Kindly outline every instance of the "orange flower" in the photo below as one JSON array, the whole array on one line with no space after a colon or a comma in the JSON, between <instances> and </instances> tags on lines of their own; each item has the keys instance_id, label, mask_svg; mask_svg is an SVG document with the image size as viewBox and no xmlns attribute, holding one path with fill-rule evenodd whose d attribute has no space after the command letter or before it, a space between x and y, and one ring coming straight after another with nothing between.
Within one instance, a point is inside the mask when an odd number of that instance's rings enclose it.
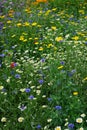
<instances>
[{"instance_id":1,"label":"orange flower","mask_svg":"<svg viewBox=\"0 0 87 130\"><path fill-rule=\"evenodd\" d=\"M36 0L36 2L47 2L47 0Z\"/></svg>"}]
</instances>

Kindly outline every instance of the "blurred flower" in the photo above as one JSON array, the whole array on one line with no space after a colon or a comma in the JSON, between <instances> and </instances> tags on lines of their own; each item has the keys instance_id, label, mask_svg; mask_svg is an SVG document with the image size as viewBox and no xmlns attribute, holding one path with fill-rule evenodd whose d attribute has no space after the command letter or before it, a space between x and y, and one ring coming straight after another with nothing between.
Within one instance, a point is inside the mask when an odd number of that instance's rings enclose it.
<instances>
[{"instance_id":1,"label":"blurred flower","mask_svg":"<svg viewBox=\"0 0 87 130\"><path fill-rule=\"evenodd\" d=\"M71 38L73 39L71 40L75 40L75 41L79 40L79 36L75 36Z\"/></svg>"},{"instance_id":2,"label":"blurred flower","mask_svg":"<svg viewBox=\"0 0 87 130\"><path fill-rule=\"evenodd\" d=\"M2 86L0 86L0 90L1 90L5 87Z\"/></svg>"},{"instance_id":3,"label":"blurred flower","mask_svg":"<svg viewBox=\"0 0 87 130\"><path fill-rule=\"evenodd\" d=\"M51 122L53 120L51 119L47 119L47 122Z\"/></svg>"},{"instance_id":4,"label":"blurred flower","mask_svg":"<svg viewBox=\"0 0 87 130\"><path fill-rule=\"evenodd\" d=\"M7 120L7 118L6 117L2 117L1 120L1 122L6 122Z\"/></svg>"},{"instance_id":5,"label":"blurred flower","mask_svg":"<svg viewBox=\"0 0 87 130\"><path fill-rule=\"evenodd\" d=\"M58 69L61 69L65 66L59 66Z\"/></svg>"},{"instance_id":6,"label":"blurred flower","mask_svg":"<svg viewBox=\"0 0 87 130\"><path fill-rule=\"evenodd\" d=\"M34 99L34 97L35 96L31 95L30 94L29 99L33 100L31 99Z\"/></svg>"},{"instance_id":7,"label":"blurred flower","mask_svg":"<svg viewBox=\"0 0 87 130\"><path fill-rule=\"evenodd\" d=\"M78 92L76 91L74 92L73 93L74 96L78 95Z\"/></svg>"},{"instance_id":8,"label":"blurred flower","mask_svg":"<svg viewBox=\"0 0 87 130\"><path fill-rule=\"evenodd\" d=\"M22 111L23 111L28 107L24 106L24 104L20 105L17 107Z\"/></svg>"},{"instance_id":9,"label":"blurred flower","mask_svg":"<svg viewBox=\"0 0 87 130\"><path fill-rule=\"evenodd\" d=\"M17 66L18 65L14 62L13 61L10 65L11 68L13 68Z\"/></svg>"},{"instance_id":10,"label":"blurred flower","mask_svg":"<svg viewBox=\"0 0 87 130\"><path fill-rule=\"evenodd\" d=\"M70 123L69 125L68 123L68 127L71 129L75 128L74 127L74 124Z\"/></svg>"},{"instance_id":11,"label":"blurred flower","mask_svg":"<svg viewBox=\"0 0 87 130\"><path fill-rule=\"evenodd\" d=\"M18 120L18 122L23 122L24 120L24 118L23 117L19 117Z\"/></svg>"},{"instance_id":12,"label":"blurred flower","mask_svg":"<svg viewBox=\"0 0 87 130\"><path fill-rule=\"evenodd\" d=\"M83 113L84 114L79 115L84 118L84 117L87 115Z\"/></svg>"},{"instance_id":13,"label":"blurred flower","mask_svg":"<svg viewBox=\"0 0 87 130\"><path fill-rule=\"evenodd\" d=\"M84 128L82 127L77 130L84 130Z\"/></svg>"},{"instance_id":14,"label":"blurred flower","mask_svg":"<svg viewBox=\"0 0 87 130\"><path fill-rule=\"evenodd\" d=\"M20 75L19 74L15 74L15 78L20 79Z\"/></svg>"},{"instance_id":15,"label":"blurred flower","mask_svg":"<svg viewBox=\"0 0 87 130\"><path fill-rule=\"evenodd\" d=\"M61 61L60 64L64 65L66 63L63 61Z\"/></svg>"},{"instance_id":16,"label":"blurred flower","mask_svg":"<svg viewBox=\"0 0 87 130\"><path fill-rule=\"evenodd\" d=\"M42 79L38 81L40 82L38 83L43 84L44 80Z\"/></svg>"},{"instance_id":17,"label":"blurred flower","mask_svg":"<svg viewBox=\"0 0 87 130\"><path fill-rule=\"evenodd\" d=\"M21 88L20 90L21 92L25 92L25 88Z\"/></svg>"},{"instance_id":18,"label":"blurred flower","mask_svg":"<svg viewBox=\"0 0 87 130\"><path fill-rule=\"evenodd\" d=\"M36 127L37 129L41 129L41 125L39 123Z\"/></svg>"},{"instance_id":19,"label":"blurred flower","mask_svg":"<svg viewBox=\"0 0 87 130\"><path fill-rule=\"evenodd\" d=\"M59 42L63 41L63 37L57 37L56 36L55 41Z\"/></svg>"},{"instance_id":20,"label":"blurred flower","mask_svg":"<svg viewBox=\"0 0 87 130\"><path fill-rule=\"evenodd\" d=\"M58 126L54 129L57 130L61 130L61 126Z\"/></svg>"},{"instance_id":21,"label":"blurred flower","mask_svg":"<svg viewBox=\"0 0 87 130\"><path fill-rule=\"evenodd\" d=\"M78 123L82 123L83 121L83 119L81 118L77 118L76 121Z\"/></svg>"},{"instance_id":22,"label":"blurred flower","mask_svg":"<svg viewBox=\"0 0 87 130\"><path fill-rule=\"evenodd\" d=\"M56 30L56 26L52 26L51 29L55 31Z\"/></svg>"},{"instance_id":23,"label":"blurred flower","mask_svg":"<svg viewBox=\"0 0 87 130\"><path fill-rule=\"evenodd\" d=\"M63 108L60 106L55 106L56 111L57 110L61 110Z\"/></svg>"},{"instance_id":24,"label":"blurred flower","mask_svg":"<svg viewBox=\"0 0 87 130\"><path fill-rule=\"evenodd\" d=\"M25 91L27 93L28 93L32 90L30 88L26 88Z\"/></svg>"},{"instance_id":25,"label":"blurred flower","mask_svg":"<svg viewBox=\"0 0 87 130\"><path fill-rule=\"evenodd\" d=\"M48 101L52 101L52 98L47 98Z\"/></svg>"},{"instance_id":26,"label":"blurred flower","mask_svg":"<svg viewBox=\"0 0 87 130\"><path fill-rule=\"evenodd\" d=\"M45 58L43 58L42 57L41 62L45 62Z\"/></svg>"},{"instance_id":27,"label":"blurred flower","mask_svg":"<svg viewBox=\"0 0 87 130\"><path fill-rule=\"evenodd\" d=\"M5 54L0 54L0 57L5 57Z\"/></svg>"}]
</instances>

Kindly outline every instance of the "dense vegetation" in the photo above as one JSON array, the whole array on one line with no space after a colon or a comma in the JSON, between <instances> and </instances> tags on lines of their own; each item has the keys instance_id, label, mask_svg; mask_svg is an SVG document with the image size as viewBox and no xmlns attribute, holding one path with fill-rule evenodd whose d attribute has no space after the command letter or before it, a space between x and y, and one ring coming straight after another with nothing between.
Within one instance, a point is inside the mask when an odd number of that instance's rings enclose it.
<instances>
[{"instance_id":1,"label":"dense vegetation","mask_svg":"<svg viewBox=\"0 0 87 130\"><path fill-rule=\"evenodd\" d=\"M82 0L32 0L18 0L1 0L0 3L0 130L38 130L36 129L45 130L87 130L87 73L87 2Z\"/></svg>"}]
</instances>

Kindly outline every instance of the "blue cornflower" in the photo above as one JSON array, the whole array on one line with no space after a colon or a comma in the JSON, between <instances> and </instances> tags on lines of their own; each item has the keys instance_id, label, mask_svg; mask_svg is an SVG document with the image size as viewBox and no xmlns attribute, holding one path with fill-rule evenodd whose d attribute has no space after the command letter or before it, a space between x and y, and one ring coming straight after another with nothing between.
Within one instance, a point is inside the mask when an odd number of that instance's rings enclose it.
<instances>
[{"instance_id":1,"label":"blue cornflower","mask_svg":"<svg viewBox=\"0 0 87 130\"><path fill-rule=\"evenodd\" d=\"M66 63L63 61L61 61L60 64L64 65Z\"/></svg>"},{"instance_id":2,"label":"blue cornflower","mask_svg":"<svg viewBox=\"0 0 87 130\"><path fill-rule=\"evenodd\" d=\"M20 74L15 74L15 78L19 79L20 78Z\"/></svg>"},{"instance_id":3,"label":"blue cornflower","mask_svg":"<svg viewBox=\"0 0 87 130\"><path fill-rule=\"evenodd\" d=\"M39 82L41 84L43 84L44 80L42 79L40 79Z\"/></svg>"},{"instance_id":4,"label":"blue cornflower","mask_svg":"<svg viewBox=\"0 0 87 130\"><path fill-rule=\"evenodd\" d=\"M74 124L70 123L69 125L68 123L68 128L73 129L74 128Z\"/></svg>"},{"instance_id":5,"label":"blue cornflower","mask_svg":"<svg viewBox=\"0 0 87 130\"><path fill-rule=\"evenodd\" d=\"M41 129L41 125L39 123L36 127L37 129Z\"/></svg>"},{"instance_id":6,"label":"blue cornflower","mask_svg":"<svg viewBox=\"0 0 87 130\"><path fill-rule=\"evenodd\" d=\"M6 55L4 54L0 54L0 57L4 57Z\"/></svg>"},{"instance_id":7,"label":"blue cornflower","mask_svg":"<svg viewBox=\"0 0 87 130\"><path fill-rule=\"evenodd\" d=\"M48 101L51 101L53 99L51 98L47 98Z\"/></svg>"},{"instance_id":8,"label":"blue cornflower","mask_svg":"<svg viewBox=\"0 0 87 130\"><path fill-rule=\"evenodd\" d=\"M34 97L33 95L30 95L29 98L30 99L32 100Z\"/></svg>"},{"instance_id":9,"label":"blue cornflower","mask_svg":"<svg viewBox=\"0 0 87 130\"><path fill-rule=\"evenodd\" d=\"M57 110L61 110L63 108L60 106L55 106L56 111Z\"/></svg>"},{"instance_id":10,"label":"blue cornflower","mask_svg":"<svg viewBox=\"0 0 87 130\"><path fill-rule=\"evenodd\" d=\"M87 46L87 41L85 43Z\"/></svg>"},{"instance_id":11,"label":"blue cornflower","mask_svg":"<svg viewBox=\"0 0 87 130\"><path fill-rule=\"evenodd\" d=\"M45 62L45 58L43 58L42 57L41 62Z\"/></svg>"},{"instance_id":12,"label":"blue cornflower","mask_svg":"<svg viewBox=\"0 0 87 130\"><path fill-rule=\"evenodd\" d=\"M30 88L26 88L25 91L27 93L28 93L32 90Z\"/></svg>"}]
</instances>

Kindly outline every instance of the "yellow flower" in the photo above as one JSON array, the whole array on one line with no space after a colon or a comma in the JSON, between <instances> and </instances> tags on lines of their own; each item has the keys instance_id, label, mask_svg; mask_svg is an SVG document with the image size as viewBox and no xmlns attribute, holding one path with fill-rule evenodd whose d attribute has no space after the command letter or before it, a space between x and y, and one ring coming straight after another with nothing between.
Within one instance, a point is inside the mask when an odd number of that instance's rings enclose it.
<instances>
[{"instance_id":1,"label":"yellow flower","mask_svg":"<svg viewBox=\"0 0 87 130\"><path fill-rule=\"evenodd\" d=\"M8 25L9 24L13 22L10 20L7 21Z\"/></svg>"},{"instance_id":2,"label":"yellow flower","mask_svg":"<svg viewBox=\"0 0 87 130\"><path fill-rule=\"evenodd\" d=\"M6 122L7 121L6 117L2 117L1 120L1 122Z\"/></svg>"},{"instance_id":3,"label":"yellow flower","mask_svg":"<svg viewBox=\"0 0 87 130\"><path fill-rule=\"evenodd\" d=\"M58 42L63 41L63 37L57 37L54 39Z\"/></svg>"},{"instance_id":4,"label":"yellow flower","mask_svg":"<svg viewBox=\"0 0 87 130\"><path fill-rule=\"evenodd\" d=\"M57 130L61 130L61 126L58 126L54 129Z\"/></svg>"},{"instance_id":5,"label":"yellow flower","mask_svg":"<svg viewBox=\"0 0 87 130\"><path fill-rule=\"evenodd\" d=\"M23 42L27 42L27 39L24 39Z\"/></svg>"},{"instance_id":6,"label":"yellow flower","mask_svg":"<svg viewBox=\"0 0 87 130\"><path fill-rule=\"evenodd\" d=\"M24 36L20 36L19 40L22 41L24 40Z\"/></svg>"},{"instance_id":7,"label":"yellow flower","mask_svg":"<svg viewBox=\"0 0 87 130\"><path fill-rule=\"evenodd\" d=\"M73 93L74 96L78 95L78 92L76 91L74 92Z\"/></svg>"},{"instance_id":8,"label":"yellow flower","mask_svg":"<svg viewBox=\"0 0 87 130\"><path fill-rule=\"evenodd\" d=\"M2 86L0 86L0 90L1 90L5 87Z\"/></svg>"},{"instance_id":9,"label":"yellow flower","mask_svg":"<svg viewBox=\"0 0 87 130\"><path fill-rule=\"evenodd\" d=\"M33 21L32 26L36 26L37 24L38 23L34 22Z\"/></svg>"},{"instance_id":10,"label":"yellow flower","mask_svg":"<svg viewBox=\"0 0 87 130\"><path fill-rule=\"evenodd\" d=\"M33 43L37 45L40 43L38 42Z\"/></svg>"},{"instance_id":11,"label":"yellow flower","mask_svg":"<svg viewBox=\"0 0 87 130\"><path fill-rule=\"evenodd\" d=\"M87 80L87 78L86 76L83 80L83 81Z\"/></svg>"},{"instance_id":12,"label":"yellow flower","mask_svg":"<svg viewBox=\"0 0 87 130\"><path fill-rule=\"evenodd\" d=\"M39 51L43 51L43 47L41 47L40 46Z\"/></svg>"},{"instance_id":13,"label":"yellow flower","mask_svg":"<svg viewBox=\"0 0 87 130\"><path fill-rule=\"evenodd\" d=\"M49 44L48 44L47 48L49 48L53 46L51 43Z\"/></svg>"},{"instance_id":14,"label":"yellow flower","mask_svg":"<svg viewBox=\"0 0 87 130\"><path fill-rule=\"evenodd\" d=\"M19 27L23 25L20 23L15 24Z\"/></svg>"},{"instance_id":15,"label":"yellow flower","mask_svg":"<svg viewBox=\"0 0 87 130\"><path fill-rule=\"evenodd\" d=\"M24 120L24 118L23 117L19 117L18 120L18 122L23 122Z\"/></svg>"},{"instance_id":16,"label":"yellow flower","mask_svg":"<svg viewBox=\"0 0 87 130\"><path fill-rule=\"evenodd\" d=\"M3 29L6 29L6 26L4 26Z\"/></svg>"},{"instance_id":17,"label":"yellow flower","mask_svg":"<svg viewBox=\"0 0 87 130\"><path fill-rule=\"evenodd\" d=\"M5 15L1 15L3 16L0 16L1 19L5 18Z\"/></svg>"},{"instance_id":18,"label":"yellow flower","mask_svg":"<svg viewBox=\"0 0 87 130\"><path fill-rule=\"evenodd\" d=\"M53 8L52 11L58 10L57 9L57 8Z\"/></svg>"},{"instance_id":19,"label":"yellow flower","mask_svg":"<svg viewBox=\"0 0 87 130\"><path fill-rule=\"evenodd\" d=\"M78 36L74 36L73 38L72 36L72 39L77 41L79 38Z\"/></svg>"},{"instance_id":20,"label":"yellow flower","mask_svg":"<svg viewBox=\"0 0 87 130\"><path fill-rule=\"evenodd\" d=\"M65 66L59 66L58 69L61 69Z\"/></svg>"},{"instance_id":21,"label":"yellow flower","mask_svg":"<svg viewBox=\"0 0 87 130\"><path fill-rule=\"evenodd\" d=\"M29 26L30 25L29 22L25 22L24 25L25 26Z\"/></svg>"},{"instance_id":22,"label":"yellow flower","mask_svg":"<svg viewBox=\"0 0 87 130\"><path fill-rule=\"evenodd\" d=\"M84 14L84 10L79 10L79 13Z\"/></svg>"},{"instance_id":23,"label":"yellow flower","mask_svg":"<svg viewBox=\"0 0 87 130\"><path fill-rule=\"evenodd\" d=\"M56 26L52 26L51 28L52 30L56 30Z\"/></svg>"},{"instance_id":24,"label":"yellow flower","mask_svg":"<svg viewBox=\"0 0 87 130\"><path fill-rule=\"evenodd\" d=\"M82 123L83 121L83 119L81 118L77 118L76 121L78 123Z\"/></svg>"},{"instance_id":25,"label":"yellow flower","mask_svg":"<svg viewBox=\"0 0 87 130\"><path fill-rule=\"evenodd\" d=\"M38 37L35 37L34 40L38 40Z\"/></svg>"}]
</instances>

